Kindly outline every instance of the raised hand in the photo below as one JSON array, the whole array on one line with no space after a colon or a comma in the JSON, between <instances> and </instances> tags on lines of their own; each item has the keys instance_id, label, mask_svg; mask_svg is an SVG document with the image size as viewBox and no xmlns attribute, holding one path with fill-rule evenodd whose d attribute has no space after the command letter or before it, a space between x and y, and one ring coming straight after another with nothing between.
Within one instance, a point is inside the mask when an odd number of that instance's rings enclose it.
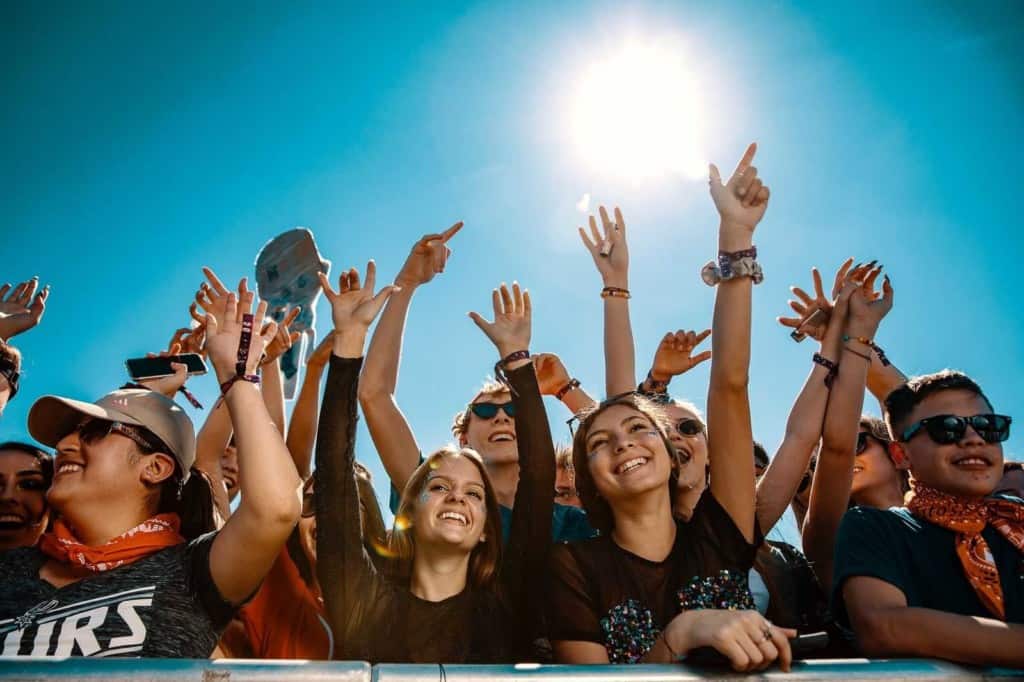
<instances>
[{"instance_id":1,"label":"raised hand","mask_svg":"<svg viewBox=\"0 0 1024 682\"><path fill-rule=\"evenodd\" d=\"M150 379L138 380L142 385L173 400L178 392L184 385L188 378L188 368L186 364L171 362L170 367L175 371L172 375ZM158 354L147 353L146 357L150 358L159 357L166 357L181 354L181 345L173 339L167 351L163 351ZM175 338L179 335L175 333Z\"/></svg>"},{"instance_id":2,"label":"raised hand","mask_svg":"<svg viewBox=\"0 0 1024 682\"><path fill-rule=\"evenodd\" d=\"M50 290L49 285L45 286L42 290L36 293L39 282L38 278L34 277L30 280L20 283L12 289L10 284L0 285L0 340L7 340L34 327L39 324L45 311L45 306Z\"/></svg>"},{"instance_id":3,"label":"raised hand","mask_svg":"<svg viewBox=\"0 0 1024 682\"><path fill-rule=\"evenodd\" d=\"M724 225L742 229L752 233L764 215L770 196L769 188L757 177L757 169L752 164L757 148L756 143L751 143L729 180L723 185L719 170L715 164L710 164L709 171L710 193Z\"/></svg>"},{"instance_id":4,"label":"raised hand","mask_svg":"<svg viewBox=\"0 0 1024 682\"><path fill-rule=\"evenodd\" d=\"M793 286L791 290L798 300L787 301L798 317L781 317L776 319L784 326L789 327L820 342L824 337L833 316L833 308L845 284L849 280L860 282L865 290L865 295L873 299L880 295L872 291L874 282L881 270L881 266L876 268L876 261L854 266L852 258L848 258L838 269L834 279L830 298L824 293L821 275L817 268L811 268L815 295L812 297L799 287ZM846 324L843 319L839 324Z\"/></svg>"},{"instance_id":5,"label":"raised hand","mask_svg":"<svg viewBox=\"0 0 1024 682\"><path fill-rule=\"evenodd\" d=\"M849 306L849 316L847 322L847 336L856 337L873 338L881 321L888 313L892 309L894 292L888 275L884 277L880 296L874 289L874 284L881 271L881 266L870 269L851 296Z\"/></svg>"},{"instance_id":6,"label":"raised hand","mask_svg":"<svg viewBox=\"0 0 1024 682\"><path fill-rule=\"evenodd\" d=\"M424 235L415 245L395 280L395 284L402 288L419 286L432 280L435 275L444 271L447 261L451 254L451 249L447 247L447 243L463 226L463 222L459 221L442 233Z\"/></svg>"},{"instance_id":7,"label":"raised hand","mask_svg":"<svg viewBox=\"0 0 1024 682\"><path fill-rule=\"evenodd\" d=\"M260 301L254 314L253 305L256 295L247 288L247 281L244 277L239 284L238 292L228 292L223 297L223 305L219 307L219 317L213 313L207 312L205 320L207 337L206 347L218 379L222 384L238 374L252 375L256 373L263 353L277 332L277 323L271 322L261 332L254 326L250 335L247 355L244 367L237 368L243 325L243 315L253 314L253 320L258 321L265 318L267 310L267 301ZM208 271L208 276L212 275L212 271Z\"/></svg>"},{"instance_id":8,"label":"raised hand","mask_svg":"<svg viewBox=\"0 0 1024 682\"><path fill-rule=\"evenodd\" d=\"M378 314L392 292L401 289L393 285L384 286L375 296L373 290L375 285L376 271L375 261L371 260L367 263L365 284L361 286L359 271L354 267L339 276L339 287L337 291L332 288L330 282L325 274L319 273L320 280L326 297L331 304L334 329L339 333L353 329L366 331Z\"/></svg>"},{"instance_id":9,"label":"raised hand","mask_svg":"<svg viewBox=\"0 0 1024 682\"><path fill-rule=\"evenodd\" d=\"M503 282L500 288L493 290L492 297L494 316L494 322L489 322L475 312L470 312L469 316L497 347L500 357L504 358L517 351L528 350L531 337L531 325L532 307L528 290L521 290L518 282L514 282L511 291Z\"/></svg>"},{"instance_id":10,"label":"raised hand","mask_svg":"<svg viewBox=\"0 0 1024 682\"><path fill-rule=\"evenodd\" d=\"M707 329L701 332L688 331L680 330L674 333L670 332L664 336L656 351L651 370L651 376L655 381L666 382L672 378L688 371L697 365L712 358L710 350L693 355L694 349L711 334L711 330Z\"/></svg>"},{"instance_id":11,"label":"raised hand","mask_svg":"<svg viewBox=\"0 0 1024 682\"><path fill-rule=\"evenodd\" d=\"M265 365L272 363L291 348L295 341L299 339L302 333L298 331L290 332L289 327L294 321L301 311L301 307L295 307L288 311L282 320L277 325L277 331L271 342L266 349L262 364ZM263 332L266 332L266 325L264 325Z\"/></svg>"},{"instance_id":12,"label":"raised hand","mask_svg":"<svg viewBox=\"0 0 1024 682\"><path fill-rule=\"evenodd\" d=\"M541 394L553 396L569 384L571 377L559 357L552 353L541 353L531 357L535 370Z\"/></svg>"},{"instance_id":13,"label":"raised hand","mask_svg":"<svg viewBox=\"0 0 1024 682\"><path fill-rule=\"evenodd\" d=\"M628 277L629 257L626 236L626 225L619 207L614 209L615 221L611 221L605 207L601 205L599 212L603 228L598 230L596 219L592 214L589 218L590 235L581 227L577 228L584 245L590 253L605 285L628 289Z\"/></svg>"}]
</instances>

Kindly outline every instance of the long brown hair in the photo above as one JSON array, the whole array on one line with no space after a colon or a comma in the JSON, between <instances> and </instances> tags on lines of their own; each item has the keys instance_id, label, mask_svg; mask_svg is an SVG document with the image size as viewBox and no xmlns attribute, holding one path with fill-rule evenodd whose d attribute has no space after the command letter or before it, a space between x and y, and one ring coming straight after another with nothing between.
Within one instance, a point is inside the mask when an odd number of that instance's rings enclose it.
<instances>
[{"instance_id":1,"label":"long brown hair","mask_svg":"<svg viewBox=\"0 0 1024 682\"><path fill-rule=\"evenodd\" d=\"M573 440L573 463L575 471L577 492L587 514L590 525L605 534L610 533L614 526L614 516L610 505L599 493L589 467L587 447L587 438L596 418L609 408L616 406L624 406L637 411L649 420L657 430L665 446L672 465L669 483L670 500L674 499L678 480L678 457L674 448L667 436L668 429L672 427L667 416L661 408L652 401L635 393L612 397L583 415Z\"/></svg>"},{"instance_id":2,"label":"long brown hair","mask_svg":"<svg viewBox=\"0 0 1024 682\"><path fill-rule=\"evenodd\" d=\"M463 457L475 465L481 476L485 490L486 518L484 532L486 539L478 543L471 552L467 582L474 588L491 589L494 585L501 559L502 545L502 531L500 511L495 491L482 459L475 450L468 448L458 448L450 444L430 454L414 471L403 492L389 541L389 549L396 564L396 573L403 575L411 574L412 561L415 554L415 529L412 525L418 500L427 483L430 472L438 467L444 458Z\"/></svg>"}]
</instances>

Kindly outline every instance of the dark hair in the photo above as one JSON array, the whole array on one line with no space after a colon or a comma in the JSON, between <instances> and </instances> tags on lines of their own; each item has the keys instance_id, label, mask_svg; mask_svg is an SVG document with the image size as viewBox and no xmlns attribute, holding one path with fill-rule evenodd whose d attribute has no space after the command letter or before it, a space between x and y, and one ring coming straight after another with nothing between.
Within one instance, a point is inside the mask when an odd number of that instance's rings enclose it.
<instances>
[{"instance_id":1,"label":"dark hair","mask_svg":"<svg viewBox=\"0 0 1024 682\"><path fill-rule=\"evenodd\" d=\"M755 465L768 466L769 462L769 456L764 446L755 440L753 443L753 450Z\"/></svg>"},{"instance_id":2,"label":"dark hair","mask_svg":"<svg viewBox=\"0 0 1024 682\"><path fill-rule=\"evenodd\" d=\"M10 344L0 340L0 360L6 360L13 364L16 370L20 371L21 366L22 356L19 350Z\"/></svg>"},{"instance_id":3,"label":"dark hair","mask_svg":"<svg viewBox=\"0 0 1024 682\"><path fill-rule=\"evenodd\" d=\"M665 445L672 464L669 482L670 500L674 498L678 480L678 457L674 448L666 435L671 426L662 408L649 399L636 393L630 393L609 399L582 415L579 426L573 440L573 464L575 472L577 491L584 509L587 513L590 525L604 534L608 534L614 526L614 516L610 505L599 493L589 469L586 443L589 432L597 416L613 406L623 406L631 408L645 416L658 431Z\"/></svg>"},{"instance_id":4,"label":"dark hair","mask_svg":"<svg viewBox=\"0 0 1024 682\"><path fill-rule=\"evenodd\" d=\"M938 372L911 378L907 382L890 393L885 400L885 405L889 430L892 439L899 440L904 429L908 426L907 421L914 408L929 396L942 391L953 390L966 390L983 399L991 410L991 403L978 384L965 374L955 370L945 369Z\"/></svg>"},{"instance_id":5,"label":"dark hair","mask_svg":"<svg viewBox=\"0 0 1024 682\"><path fill-rule=\"evenodd\" d=\"M17 451L32 456L39 462L47 488L51 485L54 471L53 458L51 454L44 450L32 444L18 441L5 441L0 444L0 451L5 450L10 450Z\"/></svg>"}]
</instances>

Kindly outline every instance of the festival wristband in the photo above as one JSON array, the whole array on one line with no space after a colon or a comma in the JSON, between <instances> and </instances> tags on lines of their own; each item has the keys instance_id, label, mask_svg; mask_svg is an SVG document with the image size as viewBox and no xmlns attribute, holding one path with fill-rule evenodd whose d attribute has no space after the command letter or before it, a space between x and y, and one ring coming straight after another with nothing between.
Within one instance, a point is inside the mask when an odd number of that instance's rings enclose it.
<instances>
[{"instance_id":1,"label":"festival wristband","mask_svg":"<svg viewBox=\"0 0 1024 682\"><path fill-rule=\"evenodd\" d=\"M581 383L578 379L572 378L568 383L556 392L555 397L556 399L561 400L563 399L565 395L575 389L580 387Z\"/></svg>"},{"instance_id":2,"label":"festival wristband","mask_svg":"<svg viewBox=\"0 0 1024 682\"><path fill-rule=\"evenodd\" d=\"M837 375L838 375L839 367L838 363L832 361L826 358L819 353L815 353L812 357L813 362L826 368L828 372L824 380L824 382L827 388L831 388L832 385Z\"/></svg>"}]
</instances>

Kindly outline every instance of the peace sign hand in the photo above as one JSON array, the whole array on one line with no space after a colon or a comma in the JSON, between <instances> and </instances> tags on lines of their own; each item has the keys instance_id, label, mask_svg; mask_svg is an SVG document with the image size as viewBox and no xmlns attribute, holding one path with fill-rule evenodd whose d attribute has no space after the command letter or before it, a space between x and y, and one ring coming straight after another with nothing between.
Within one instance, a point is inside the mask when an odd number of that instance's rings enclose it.
<instances>
[{"instance_id":1,"label":"peace sign hand","mask_svg":"<svg viewBox=\"0 0 1024 682\"><path fill-rule=\"evenodd\" d=\"M442 233L425 235L415 245L395 280L395 284L401 287L414 287L427 283L433 279L435 275L444 271L448 259L452 252L447 246L447 242L463 228L463 222L459 221Z\"/></svg>"},{"instance_id":2,"label":"peace sign hand","mask_svg":"<svg viewBox=\"0 0 1024 682\"><path fill-rule=\"evenodd\" d=\"M619 207L614 209L615 221L610 220L606 208L602 205L599 210L603 230L598 230L596 219L592 214L589 218L590 235L581 227L577 228L584 245L590 253L606 287L610 286L628 289L628 277L629 257L626 236L626 225Z\"/></svg>"}]
</instances>

